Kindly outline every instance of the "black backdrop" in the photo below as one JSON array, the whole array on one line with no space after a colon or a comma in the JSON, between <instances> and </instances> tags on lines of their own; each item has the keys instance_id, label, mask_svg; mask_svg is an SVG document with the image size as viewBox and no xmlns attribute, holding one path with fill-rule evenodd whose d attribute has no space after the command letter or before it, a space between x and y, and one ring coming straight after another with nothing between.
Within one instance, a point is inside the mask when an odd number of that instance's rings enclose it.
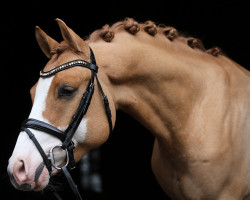
<instances>
[{"instance_id":1,"label":"black backdrop","mask_svg":"<svg viewBox=\"0 0 250 200\"><path fill-rule=\"evenodd\" d=\"M34 28L37 24L51 36L59 41L61 40L59 29L54 19L58 17L62 19L77 33L83 37L88 35L93 31L100 28L107 23L111 24L126 17L132 17L141 22L148 20L173 26L179 30L202 40L207 48L214 46L220 46L228 56L249 70L249 52L248 47L250 43L249 34L249 6L247 1L200 1L199 3L191 1L141 1L109 1L105 0L99 1L45 1L37 0L27 3L10 1L2 2L0 23L1 73L1 83L0 87L1 95L1 135L0 193L3 198L13 199L17 198L24 199L53 199L48 192L37 193L16 191L11 185L8 179L6 171L7 163L15 144L21 122L28 117L31 106L29 91L30 87L37 81L39 71L45 64L47 60L36 43L34 35ZM164 200L168 199L164 194L153 177L150 166L150 159L153 142L151 134L135 121L124 113L118 112L117 120L113 138L101 147L101 171L104 182L104 194L98 195L85 191L81 191L85 199L116 199L143 198ZM79 182L78 170L74 170L75 180ZM63 192L67 200L70 191Z\"/></svg>"}]
</instances>

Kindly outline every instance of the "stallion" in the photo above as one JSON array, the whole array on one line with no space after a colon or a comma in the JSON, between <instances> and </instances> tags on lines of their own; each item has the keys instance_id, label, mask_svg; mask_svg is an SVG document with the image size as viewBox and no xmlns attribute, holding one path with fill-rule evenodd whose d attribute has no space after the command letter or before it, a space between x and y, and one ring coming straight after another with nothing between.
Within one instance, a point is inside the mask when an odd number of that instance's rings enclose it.
<instances>
[{"instance_id":1,"label":"stallion","mask_svg":"<svg viewBox=\"0 0 250 200\"><path fill-rule=\"evenodd\" d=\"M85 41L81 38L60 19L56 19L60 28L63 40L60 44L36 26L36 38L41 49L49 59L43 71L50 71L63 64L72 60L81 59L91 62L91 48L94 52L99 69L98 76L103 90L109 101L109 106L112 117L112 129L116 119L116 110L121 110L133 117L148 129L155 136L151 162L154 175L165 193L173 199L182 200L204 199L209 200L250 200L250 72L223 54L220 49L216 47L206 50L200 40L193 38L181 36L175 28L161 25L157 26L154 22L150 21L139 23L131 18L110 25L106 25L99 30L94 31ZM91 77L91 70L77 66L59 72L47 78L40 77L37 83L30 90L33 106L29 117L47 123L60 130L65 131L77 109L82 96ZM39 191L43 190L48 184L50 177L50 173L43 163L43 159L36 147L25 132L21 131L12 155L9 161L8 170L13 184L17 189ZM87 112L82 119L72 139L76 147L74 151L74 157L76 161L80 160L88 151L101 145L108 139L110 132L110 124L107 118L100 89L96 86ZM50 149L54 146L63 144L61 140L54 136L41 131L30 128L46 154L49 154ZM66 163L64 151L57 150L55 156L57 167ZM60 170L53 168L51 175L57 174ZM94 80L94 86L99 84Z\"/></svg>"}]
</instances>

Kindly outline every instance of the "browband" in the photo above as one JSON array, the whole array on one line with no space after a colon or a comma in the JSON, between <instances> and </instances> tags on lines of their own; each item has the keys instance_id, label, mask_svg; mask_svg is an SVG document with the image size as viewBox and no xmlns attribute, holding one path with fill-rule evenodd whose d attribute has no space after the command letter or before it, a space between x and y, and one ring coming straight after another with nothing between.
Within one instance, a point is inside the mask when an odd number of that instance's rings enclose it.
<instances>
[{"instance_id":1,"label":"browband","mask_svg":"<svg viewBox=\"0 0 250 200\"><path fill-rule=\"evenodd\" d=\"M77 66L81 66L89 69L94 71L96 73L98 72L98 68L95 64L87 62L87 61L79 59L71 61L70 61L56 67L48 71L44 72L43 70L41 71L40 72L40 77L44 77L44 78L52 76L57 73L66 69L67 69Z\"/></svg>"}]
</instances>

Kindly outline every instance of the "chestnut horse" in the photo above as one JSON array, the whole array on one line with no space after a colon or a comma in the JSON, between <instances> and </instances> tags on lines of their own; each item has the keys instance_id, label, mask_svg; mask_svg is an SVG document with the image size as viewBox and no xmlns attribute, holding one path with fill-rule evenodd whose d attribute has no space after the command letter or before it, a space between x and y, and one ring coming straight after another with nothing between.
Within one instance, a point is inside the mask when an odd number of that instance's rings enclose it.
<instances>
[{"instance_id":1,"label":"chestnut horse","mask_svg":"<svg viewBox=\"0 0 250 200\"><path fill-rule=\"evenodd\" d=\"M174 199L239 200L250 200L250 72L221 53L219 47L206 50L198 39L179 36L175 28L163 26L157 26L151 21L142 24L128 18L111 26L106 25L101 29L92 33L86 41L81 38L61 20L57 19L64 41L59 43L50 37L38 27L36 27L36 38L41 49L50 60L43 70L48 71L63 63L77 59L90 60L90 46L95 54L97 63L99 67L99 79L105 93L109 100L113 125L116 119L116 110L122 110L137 120L153 133L155 140L152 155L152 169L159 183L167 195ZM41 77L35 85L30 90L33 106L29 117L51 124L61 130L65 130L76 110L91 75L90 70L80 67L75 67L60 72L46 79ZM44 189L48 184L50 176L46 167L41 168L42 157L26 133L21 131L14 150L9 162L8 171L12 178L13 185L18 189L39 191ZM102 97L97 87L94 93L88 110L81 122L73 138L76 145L74 153L75 159L79 160L90 150L99 146L105 142L109 135L109 126L103 105ZM46 153L53 146L62 144L60 140L39 130L32 130L37 139ZM59 164L64 162L65 157L58 152L57 158ZM39 177L35 176L37 170L41 171ZM52 175L59 171L54 168Z\"/></svg>"}]
</instances>

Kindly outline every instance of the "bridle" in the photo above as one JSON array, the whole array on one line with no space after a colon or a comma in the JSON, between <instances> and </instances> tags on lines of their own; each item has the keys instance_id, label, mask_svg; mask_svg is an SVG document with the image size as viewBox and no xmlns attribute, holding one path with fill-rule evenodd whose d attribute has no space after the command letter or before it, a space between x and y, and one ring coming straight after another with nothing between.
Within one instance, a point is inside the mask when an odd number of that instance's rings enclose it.
<instances>
[{"instance_id":1,"label":"bridle","mask_svg":"<svg viewBox=\"0 0 250 200\"><path fill-rule=\"evenodd\" d=\"M80 101L78 108L73 116L71 121L65 131L60 130L57 128L45 122L35 119L30 118L26 120L22 123L21 130L22 131L26 132L37 148L43 159L43 161L48 170L51 175L53 166L56 169L62 170L71 188L75 195L77 200L82 200L81 196L67 168L71 169L75 168L76 165L74 157L74 150L75 146L72 139L83 117L86 113L90 104L94 90L94 79L96 79L100 92L103 98L104 106L109 126L110 133L109 136L110 137L112 130L112 120L111 111L109 106L109 102L107 97L104 93L100 83L97 76L98 69L95 58L94 53L90 47L90 62L81 59L70 61L45 72L43 71L40 72L40 77L45 78L50 77L61 71L77 66L87 68L91 70L91 77L88 83L85 91ZM30 129L38 130L54 136L58 138L62 141L62 145L53 146L50 150L49 156L48 157L39 143L35 136ZM55 160L53 153L55 148L60 148L65 150L66 156L66 162L64 166L57 166ZM55 194L58 199L61 199L59 195Z\"/></svg>"}]
</instances>

